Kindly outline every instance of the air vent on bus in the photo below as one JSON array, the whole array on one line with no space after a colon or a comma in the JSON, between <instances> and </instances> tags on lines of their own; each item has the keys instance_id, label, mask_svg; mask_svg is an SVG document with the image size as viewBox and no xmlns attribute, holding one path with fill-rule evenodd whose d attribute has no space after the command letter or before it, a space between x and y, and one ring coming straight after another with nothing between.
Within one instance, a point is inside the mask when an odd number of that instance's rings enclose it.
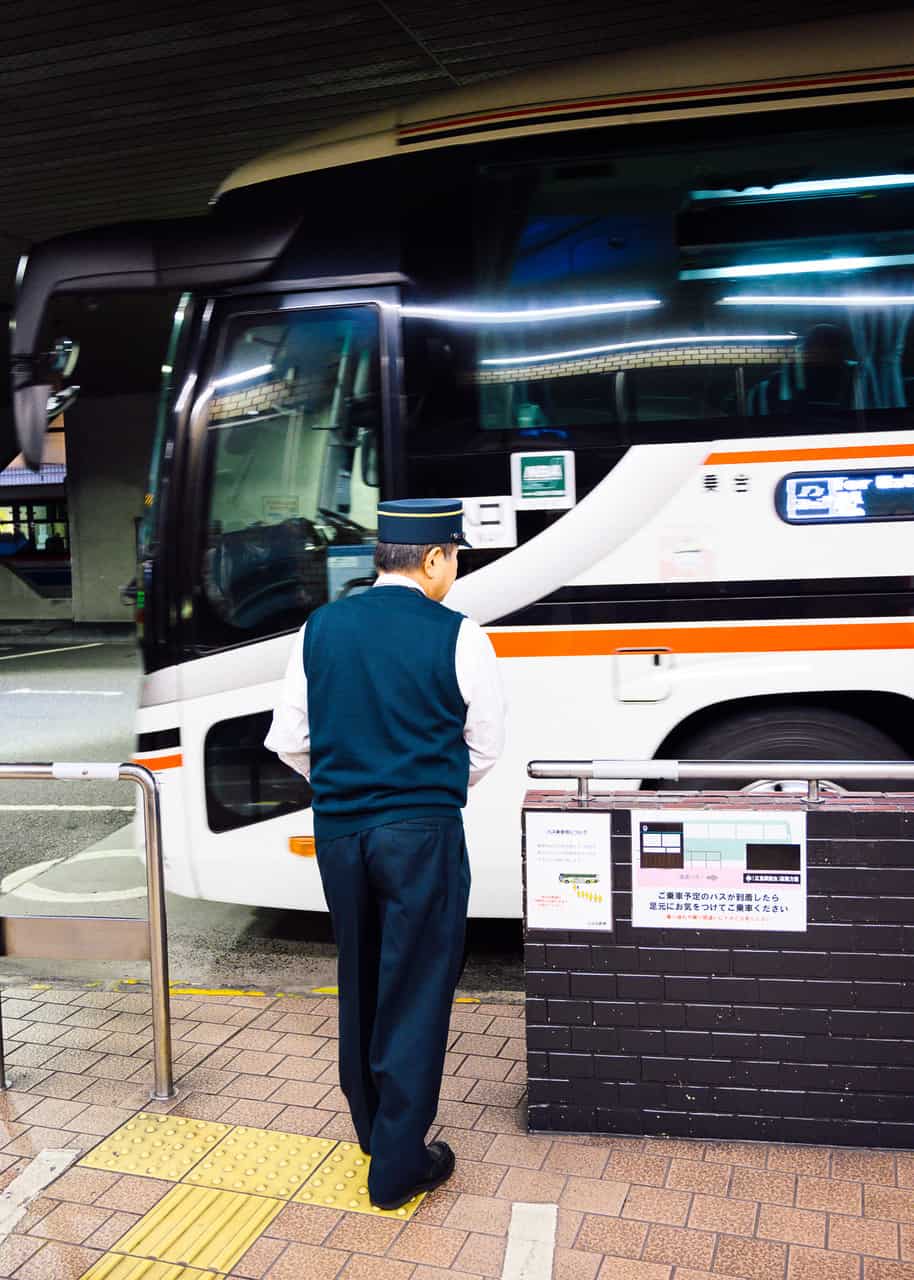
<instances>
[{"instance_id":1,"label":"air vent on bus","mask_svg":"<svg viewBox=\"0 0 914 1280\"><path fill-rule=\"evenodd\" d=\"M709 491L713 491L718 488L719 482L717 475L713 473L706 473L704 477L704 488Z\"/></svg>"},{"instance_id":2,"label":"air vent on bus","mask_svg":"<svg viewBox=\"0 0 914 1280\"><path fill-rule=\"evenodd\" d=\"M749 490L750 480L747 475L738 475L733 478L733 487L735 492L746 492Z\"/></svg>"}]
</instances>

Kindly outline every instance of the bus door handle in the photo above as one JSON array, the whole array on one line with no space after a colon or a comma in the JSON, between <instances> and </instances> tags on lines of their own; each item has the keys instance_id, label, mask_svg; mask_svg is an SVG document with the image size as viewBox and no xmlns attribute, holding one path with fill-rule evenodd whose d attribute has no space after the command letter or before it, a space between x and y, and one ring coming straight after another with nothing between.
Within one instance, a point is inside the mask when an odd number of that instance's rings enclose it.
<instances>
[{"instance_id":1,"label":"bus door handle","mask_svg":"<svg viewBox=\"0 0 914 1280\"><path fill-rule=\"evenodd\" d=\"M670 649L663 647L634 647L616 649L614 656L613 673L614 695L618 702L659 702L669 696L672 684L671 673L673 655Z\"/></svg>"}]
</instances>

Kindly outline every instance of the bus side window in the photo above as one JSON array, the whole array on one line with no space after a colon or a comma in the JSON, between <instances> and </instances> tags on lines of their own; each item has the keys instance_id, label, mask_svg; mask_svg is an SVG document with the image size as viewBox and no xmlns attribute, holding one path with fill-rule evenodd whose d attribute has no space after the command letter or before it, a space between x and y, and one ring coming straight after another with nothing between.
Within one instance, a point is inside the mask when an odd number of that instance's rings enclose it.
<instances>
[{"instance_id":1,"label":"bus side window","mask_svg":"<svg viewBox=\"0 0 914 1280\"><path fill-rule=\"evenodd\" d=\"M302 776L290 770L263 743L273 715L269 710L218 721L207 732L204 745L204 770L207 823L212 832L223 832L308 808L311 802L311 788Z\"/></svg>"}]
</instances>

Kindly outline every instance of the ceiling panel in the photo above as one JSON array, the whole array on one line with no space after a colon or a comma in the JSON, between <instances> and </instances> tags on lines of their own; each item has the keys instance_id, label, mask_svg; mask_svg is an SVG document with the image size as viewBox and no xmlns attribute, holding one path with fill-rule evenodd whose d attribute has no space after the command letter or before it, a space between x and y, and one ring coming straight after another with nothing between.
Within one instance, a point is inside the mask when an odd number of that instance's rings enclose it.
<instances>
[{"instance_id":1,"label":"ceiling panel","mask_svg":"<svg viewBox=\"0 0 914 1280\"><path fill-rule=\"evenodd\" d=\"M45 0L7 0L3 7L3 42L0 48L0 97L4 126L0 138L0 295L9 298L16 257L31 241L80 227L128 218L177 216L203 212L214 189L229 170L258 154L357 115L456 86L584 55L623 50L730 28L740 30L860 11L854 0L808 0L803 7L783 0L746 0L738 7L721 0L625 0L612 6L590 0L469 0L437 5L424 0L307 0L303 3L246 3L242 0Z\"/></svg>"}]
</instances>

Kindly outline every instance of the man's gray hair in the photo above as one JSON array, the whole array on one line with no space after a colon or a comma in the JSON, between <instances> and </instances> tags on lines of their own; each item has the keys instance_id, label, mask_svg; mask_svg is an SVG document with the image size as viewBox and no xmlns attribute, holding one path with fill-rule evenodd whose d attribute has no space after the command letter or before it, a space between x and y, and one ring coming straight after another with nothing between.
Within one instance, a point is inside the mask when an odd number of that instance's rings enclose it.
<instances>
[{"instance_id":1,"label":"man's gray hair","mask_svg":"<svg viewBox=\"0 0 914 1280\"><path fill-rule=\"evenodd\" d=\"M447 558L456 553L456 543L436 543L420 545L378 542L375 549L374 562L378 573L387 573L406 572L420 569L428 552L437 546L441 546Z\"/></svg>"}]
</instances>

